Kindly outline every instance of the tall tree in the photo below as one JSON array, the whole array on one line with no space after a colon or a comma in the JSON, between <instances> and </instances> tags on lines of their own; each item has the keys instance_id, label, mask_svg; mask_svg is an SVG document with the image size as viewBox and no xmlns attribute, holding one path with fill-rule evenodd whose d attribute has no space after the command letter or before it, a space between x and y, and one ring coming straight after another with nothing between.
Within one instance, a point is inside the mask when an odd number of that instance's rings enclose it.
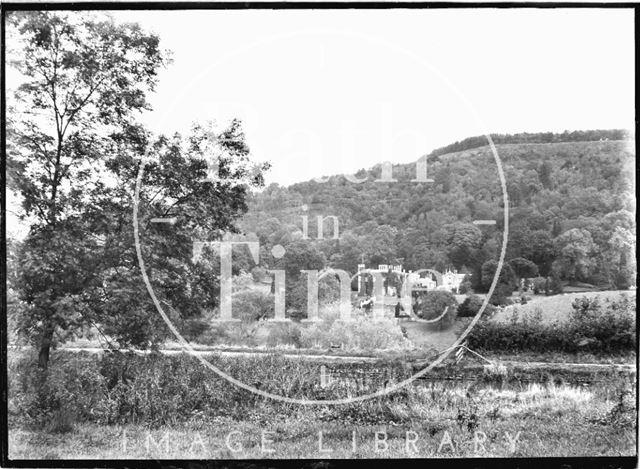
<instances>
[{"instance_id":1,"label":"tall tree","mask_svg":"<svg viewBox=\"0 0 640 469\"><path fill-rule=\"evenodd\" d=\"M459 269L464 265L470 265L470 260L475 250L481 245L482 239L482 232L475 225L459 223L450 226L448 234L448 256L455 267Z\"/></svg>"},{"instance_id":2,"label":"tall tree","mask_svg":"<svg viewBox=\"0 0 640 469\"><path fill-rule=\"evenodd\" d=\"M553 182L551 178L553 170L550 162L546 161L541 163L538 169L538 174L540 182L545 189L553 189Z\"/></svg>"},{"instance_id":3,"label":"tall tree","mask_svg":"<svg viewBox=\"0 0 640 469\"><path fill-rule=\"evenodd\" d=\"M554 263L555 268L560 275L572 282L577 280L582 281L587 281L595 265L593 253L596 247L588 230L575 228L560 235L555 241L559 253L559 257Z\"/></svg>"},{"instance_id":4,"label":"tall tree","mask_svg":"<svg viewBox=\"0 0 640 469\"><path fill-rule=\"evenodd\" d=\"M509 261L509 263L512 268L517 279L536 277L538 274L538 268L536 264L527 259L521 258L514 258Z\"/></svg>"},{"instance_id":5,"label":"tall tree","mask_svg":"<svg viewBox=\"0 0 640 469\"><path fill-rule=\"evenodd\" d=\"M138 113L148 107L145 95L155 87L158 69L168 63L167 54L159 49L159 40L133 24L116 24L112 19L79 13L31 12L10 17L13 62L25 80L10 103L14 112L8 130L10 152L8 166L11 188L22 196L23 217L30 222L30 231L24 243L16 282L23 304L19 327L39 349L39 365L46 369L52 344L90 325L99 327L126 345L147 346L157 342L165 332L142 283L136 255L131 222L132 197L143 154L150 156L140 194L139 218L143 252L151 280L161 300L172 298L185 305L187 315L199 311L193 299L212 296L211 266L191 262L192 238L218 239L247 208L245 198L249 185L261 185L264 166L252 169L240 124L237 120L216 135L211 129L196 126L188 138L179 137L154 139L135 122ZM225 152L218 158L219 180L208 179L208 141ZM172 229L152 226L149 219L159 217L179 216L181 222Z\"/></svg>"},{"instance_id":6,"label":"tall tree","mask_svg":"<svg viewBox=\"0 0 640 469\"><path fill-rule=\"evenodd\" d=\"M13 117L9 123L8 130L11 152L7 161L11 186L20 193L25 216L32 217L31 231L25 246L31 248L30 263L26 264L23 280L29 284L25 299L40 320L36 322L40 365L46 368L54 332L63 307L57 302L67 295L76 295L83 284L67 267L75 262L80 265L86 257L69 249L82 250L98 240L86 240L78 223L74 220L82 211L84 190L106 185L99 175L104 168L103 160L110 134L121 132L131 125L136 112L147 108L146 92L154 88L158 69L168 60L160 50L158 37L144 33L137 25L118 25L108 18L95 18L84 14L48 12L28 12L9 15L10 37L16 41L10 60L24 78L11 105ZM47 281L37 282L38 272L46 273Z\"/></svg>"},{"instance_id":7,"label":"tall tree","mask_svg":"<svg viewBox=\"0 0 640 469\"><path fill-rule=\"evenodd\" d=\"M482 280L482 285L487 291L494 279L499 263L494 260L489 260L484 263L481 270ZM503 284L510 287L512 292L514 287L515 289L516 277L514 271L509 263L503 263L498 280L498 284Z\"/></svg>"}]
</instances>

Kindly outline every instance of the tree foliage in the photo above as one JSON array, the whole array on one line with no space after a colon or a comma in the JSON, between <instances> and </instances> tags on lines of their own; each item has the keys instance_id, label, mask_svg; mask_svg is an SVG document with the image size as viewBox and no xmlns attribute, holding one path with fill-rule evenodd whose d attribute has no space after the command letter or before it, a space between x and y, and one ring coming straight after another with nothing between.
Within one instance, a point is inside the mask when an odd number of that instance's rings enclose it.
<instances>
[{"instance_id":1,"label":"tree foliage","mask_svg":"<svg viewBox=\"0 0 640 469\"><path fill-rule=\"evenodd\" d=\"M235 230L234 221L248 209L245 200L249 187L261 185L264 166L252 166L239 120L220 130L196 125L189 136L154 137L135 121L140 111L149 108L145 96L154 89L159 69L168 63L167 53L160 50L158 38L141 30L137 24L117 24L108 17L76 13L32 12L11 16L12 62L25 79L9 103L15 117L8 124L9 159L7 163L10 188L22 197L23 218L31 225L21 251L16 287L23 302L18 321L20 330L40 348L40 365L46 367L51 346L93 326L122 345L155 346L167 333L141 280L131 221L135 183L146 156L138 207L140 248L149 278L161 302L180 306L166 306L170 316L192 316L215 304L215 266L208 260L195 264L191 258L194 238L209 241L219 239L224 232ZM209 179L206 144L217 149L220 180ZM153 225L151 217L178 217L176 226Z\"/></svg>"},{"instance_id":2,"label":"tree foliage","mask_svg":"<svg viewBox=\"0 0 640 469\"><path fill-rule=\"evenodd\" d=\"M384 185L374 182L380 175L380 165L361 171L358 176L368 180L358 184L348 183L342 175L331 176L324 184L313 181L297 183L287 188L276 185L251 199L249 215L241 222L245 230L253 231L268 219L278 218L281 227L293 234L301 228L302 204L307 204L309 221L317 215L338 217L340 224L340 240L308 241L321 247L330 266L339 267L353 273L360 262L374 268L379 263L399 262L408 270L429 268L441 271L468 268L473 289L482 291L482 265L489 260L497 261L501 253L503 224L502 193L495 163L485 137L465 140L432 152L427 158L428 170L434 177L434 183L412 183L416 173L415 164L392 166L394 184ZM628 170L635 158L624 139L630 137L622 130L493 136L501 159L509 195L509 229L505 261L521 258L534 263L541 276L550 276L555 261L562 281L573 281L576 253L566 248L560 236L575 228L589 231L594 244L591 254L594 263L591 267L577 259L582 268L580 277L600 286L613 286L618 278L621 285L632 285L635 280L635 253L625 247L627 235L635 236L634 202L630 196L634 187L632 173ZM473 220L496 220L496 226L477 226ZM627 230L614 237L617 227ZM391 228L396 231L391 242Z\"/></svg>"}]
</instances>

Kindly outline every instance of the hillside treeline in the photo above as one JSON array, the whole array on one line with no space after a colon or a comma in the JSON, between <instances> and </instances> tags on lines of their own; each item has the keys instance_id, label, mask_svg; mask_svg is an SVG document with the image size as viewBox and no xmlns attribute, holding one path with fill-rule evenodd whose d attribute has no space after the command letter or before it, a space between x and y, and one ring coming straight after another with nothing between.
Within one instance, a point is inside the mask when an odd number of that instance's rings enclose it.
<instances>
[{"instance_id":1,"label":"hillside treeline","mask_svg":"<svg viewBox=\"0 0 640 469\"><path fill-rule=\"evenodd\" d=\"M562 133L554 133L550 132L538 133L498 134L491 134L490 136L494 144L544 143L575 142L609 140L625 140L630 138L630 133L622 129L613 129L609 130L566 131ZM467 138L461 141L450 144L432 151L429 156L433 157L455 152L467 150L484 146L488 143L486 136L482 135Z\"/></svg>"},{"instance_id":2,"label":"hillside treeline","mask_svg":"<svg viewBox=\"0 0 640 469\"><path fill-rule=\"evenodd\" d=\"M288 250L283 260L299 270L330 266L354 273L361 262L371 265L400 262L407 269L431 268L441 272L449 268L469 273L475 291L485 291L493 276L492 264L499 258L503 242L504 208L502 188L495 159L487 145L474 148L474 138L449 146L466 150L427 157L427 173L432 182L411 182L416 176L416 165L393 165L393 182L375 182L381 175L381 165L355 173L366 182L354 183L341 176L332 176L325 182L308 181L285 187L273 184L254 196L241 225L245 232L255 233L262 246L261 262L264 267L274 267L279 263L270 254L271 247L279 243ZM569 283L585 282L605 288L626 288L635 283L635 222L634 177L635 157L631 141L618 140L625 135L621 130L575 132L560 134L522 134L495 137L505 180L509 203L506 282L522 277L551 276ZM338 239L333 239L333 220L324 219L322 240L317 238L316 218L336 216L339 226ZM475 225L473 220L496 220L496 225ZM303 216L308 217L307 240L303 232ZM516 143L523 140L549 143Z\"/></svg>"}]
</instances>

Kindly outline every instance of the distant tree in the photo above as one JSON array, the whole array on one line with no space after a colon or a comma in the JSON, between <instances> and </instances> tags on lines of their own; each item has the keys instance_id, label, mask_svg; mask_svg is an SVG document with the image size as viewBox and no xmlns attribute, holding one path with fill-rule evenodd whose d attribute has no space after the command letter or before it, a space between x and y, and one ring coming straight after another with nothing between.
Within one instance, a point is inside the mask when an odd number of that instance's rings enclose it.
<instances>
[{"instance_id":1,"label":"distant tree","mask_svg":"<svg viewBox=\"0 0 640 469\"><path fill-rule=\"evenodd\" d=\"M274 301L273 296L262 291L249 289L235 294L233 300L233 309L238 311L237 317L242 320L248 322L253 322L274 317Z\"/></svg>"},{"instance_id":2,"label":"distant tree","mask_svg":"<svg viewBox=\"0 0 640 469\"><path fill-rule=\"evenodd\" d=\"M489 301L489 303L495 306L502 306L507 305L512 303L509 298L513 292L513 286L503 283L498 283Z\"/></svg>"},{"instance_id":3,"label":"distant tree","mask_svg":"<svg viewBox=\"0 0 640 469\"><path fill-rule=\"evenodd\" d=\"M448 247L448 257L456 268L461 268L464 264L469 265L474 250L481 246L482 238L482 233L479 228L472 224L466 224L461 223L448 226L448 237L447 241Z\"/></svg>"},{"instance_id":4,"label":"distant tree","mask_svg":"<svg viewBox=\"0 0 640 469\"><path fill-rule=\"evenodd\" d=\"M554 263L559 274L571 282L578 281L586 281L595 265L593 254L595 249L595 245L589 232L583 229L572 229L559 236L555 241L559 257Z\"/></svg>"},{"instance_id":5,"label":"distant tree","mask_svg":"<svg viewBox=\"0 0 640 469\"><path fill-rule=\"evenodd\" d=\"M361 238L361 245L364 254L371 265L376 266L381 263L391 263L396 257L396 242L397 228L387 225L379 225Z\"/></svg>"},{"instance_id":6,"label":"distant tree","mask_svg":"<svg viewBox=\"0 0 640 469\"><path fill-rule=\"evenodd\" d=\"M539 177L541 183L545 189L553 189L553 182L551 177L552 175L552 167L550 162L546 161L541 163L538 169L538 173Z\"/></svg>"},{"instance_id":7,"label":"distant tree","mask_svg":"<svg viewBox=\"0 0 640 469\"><path fill-rule=\"evenodd\" d=\"M612 274L614 287L620 289L627 289L635 283L635 274L636 268L635 255L635 238L630 230L620 227L616 227L614 232L609 240L605 256L608 269Z\"/></svg>"},{"instance_id":8,"label":"distant tree","mask_svg":"<svg viewBox=\"0 0 640 469\"><path fill-rule=\"evenodd\" d=\"M620 256L620 260L615 271L613 280L613 284L616 289L624 290L628 289L635 284L635 270L631 268L630 262L627 254L623 252Z\"/></svg>"},{"instance_id":9,"label":"distant tree","mask_svg":"<svg viewBox=\"0 0 640 469\"><path fill-rule=\"evenodd\" d=\"M331 259L331 265L336 268L344 270L353 274L357 271L357 265L361 263L363 251L360 245L360 237L351 231L348 231L342 234L338 242L337 252L334 258Z\"/></svg>"},{"instance_id":10,"label":"distant tree","mask_svg":"<svg viewBox=\"0 0 640 469\"><path fill-rule=\"evenodd\" d=\"M532 286L534 295L535 294L544 294L546 290L547 286L547 279L544 277L535 277L532 281Z\"/></svg>"},{"instance_id":11,"label":"distant tree","mask_svg":"<svg viewBox=\"0 0 640 469\"><path fill-rule=\"evenodd\" d=\"M471 274L466 274L461 283L459 289L459 293L462 294L466 294L471 292L472 290Z\"/></svg>"},{"instance_id":12,"label":"distant tree","mask_svg":"<svg viewBox=\"0 0 640 469\"><path fill-rule=\"evenodd\" d=\"M545 275L549 273L552 264L557 255L555 246L553 240L547 231L538 230L531 232L528 241L528 249L524 250L522 256L532 261L536 264L541 275Z\"/></svg>"},{"instance_id":13,"label":"distant tree","mask_svg":"<svg viewBox=\"0 0 640 469\"><path fill-rule=\"evenodd\" d=\"M486 291L489 289L497 271L499 265L497 261L493 260L489 260L482 265L482 284ZM504 262L502 266L497 284L503 284L510 287L512 292L515 287L516 277L509 263Z\"/></svg>"},{"instance_id":14,"label":"distant tree","mask_svg":"<svg viewBox=\"0 0 640 469\"><path fill-rule=\"evenodd\" d=\"M547 278L547 281L545 287L545 294L549 296L550 295L554 295L559 294L563 292L563 286L558 273L552 270L551 276Z\"/></svg>"},{"instance_id":15,"label":"distant tree","mask_svg":"<svg viewBox=\"0 0 640 469\"><path fill-rule=\"evenodd\" d=\"M532 233L527 224L521 221L519 222L513 222L510 227L506 254L507 258L517 258L531 255L531 235Z\"/></svg>"},{"instance_id":16,"label":"distant tree","mask_svg":"<svg viewBox=\"0 0 640 469\"><path fill-rule=\"evenodd\" d=\"M441 250L429 248L427 244L417 244L409 257L408 268L415 270L426 268L430 268L442 272L448 263L447 257Z\"/></svg>"},{"instance_id":17,"label":"distant tree","mask_svg":"<svg viewBox=\"0 0 640 469\"><path fill-rule=\"evenodd\" d=\"M323 254L314 244L304 240L297 240L284 247L286 251L279 265L284 269L287 279L296 280L302 276L301 270L322 270L326 264L326 260Z\"/></svg>"},{"instance_id":18,"label":"distant tree","mask_svg":"<svg viewBox=\"0 0 640 469\"><path fill-rule=\"evenodd\" d=\"M475 295L468 295L458 308L458 317L472 317L476 315L480 309L483 303L483 299L479 296ZM494 309L491 304L488 304L483 314L486 316L490 316Z\"/></svg>"},{"instance_id":19,"label":"distant tree","mask_svg":"<svg viewBox=\"0 0 640 469\"><path fill-rule=\"evenodd\" d=\"M448 308L444 317L435 326L439 331L452 325L457 315L458 304L454 296L451 292L443 291L430 291L423 296L418 308L417 315L424 319L434 319L438 317Z\"/></svg>"},{"instance_id":20,"label":"distant tree","mask_svg":"<svg viewBox=\"0 0 640 469\"><path fill-rule=\"evenodd\" d=\"M529 260L521 258L510 259L509 264L513 270L517 279L537 277L538 273L538 268L535 263Z\"/></svg>"},{"instance_id":21,"label":"distant tree","mask_svg":"<svg viewBox=\"0 0 640 469\"><path fill-rule=\"evenodd\" d=\"M442 192L446 194L451 190L451 186L453 177L451 168L448 166L444 166L436 175L434 182L442 186Z\"/></svg>"}]
</instances>

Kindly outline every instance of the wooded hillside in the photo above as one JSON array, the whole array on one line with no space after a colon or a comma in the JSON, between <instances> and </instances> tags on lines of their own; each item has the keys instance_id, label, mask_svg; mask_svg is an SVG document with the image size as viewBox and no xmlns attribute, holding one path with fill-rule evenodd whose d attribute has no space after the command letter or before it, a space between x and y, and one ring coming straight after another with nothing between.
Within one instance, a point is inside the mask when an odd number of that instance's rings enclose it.
<instances>
[{"instance_id":1,"label":"wooded hillside","mask_svg":"<svg viewBox=\"0 0 640 469\"><path fill-rule=\"evenodd\" d=\"M355 177L368 179L361 183L350 182L343 176L332 176L326 182L306 181L286 188L273 184L250 200L250 209L241 224L243 231L257 234L263 248L262 262L268 266L271 258L267 251L275 244L286 246L303 237L303 215L309 216L307 249L322 252L326 266L339 267L353 273L360 261L370 264L402 262L407 269L430 268L442 271L447 268L465 269L474 274L474 288L481 290L481 268L486 261L499 258L503 229L503 199L496 163L485 137L474 137L434 151L427 158L427 175L433 182L411 182L416 176L416 165L394 165L392 175L398 182L374 182L381 176L381 165L357 172ZM635 281L635 167L634 140L619 140L627 135L622 130L539 134L493 135L504 171L509 201L509 235L507 260L522 258L532 261L543 277L554 273L571 282L586 282L614 288L625 288ZM317 240L316 219L317 215L338 217L339 223L339 240L333 240L332 220L324 220L324 240ZM473 220L496 220L496 226L473 225Z\"/></svg>"}]
</instances>

